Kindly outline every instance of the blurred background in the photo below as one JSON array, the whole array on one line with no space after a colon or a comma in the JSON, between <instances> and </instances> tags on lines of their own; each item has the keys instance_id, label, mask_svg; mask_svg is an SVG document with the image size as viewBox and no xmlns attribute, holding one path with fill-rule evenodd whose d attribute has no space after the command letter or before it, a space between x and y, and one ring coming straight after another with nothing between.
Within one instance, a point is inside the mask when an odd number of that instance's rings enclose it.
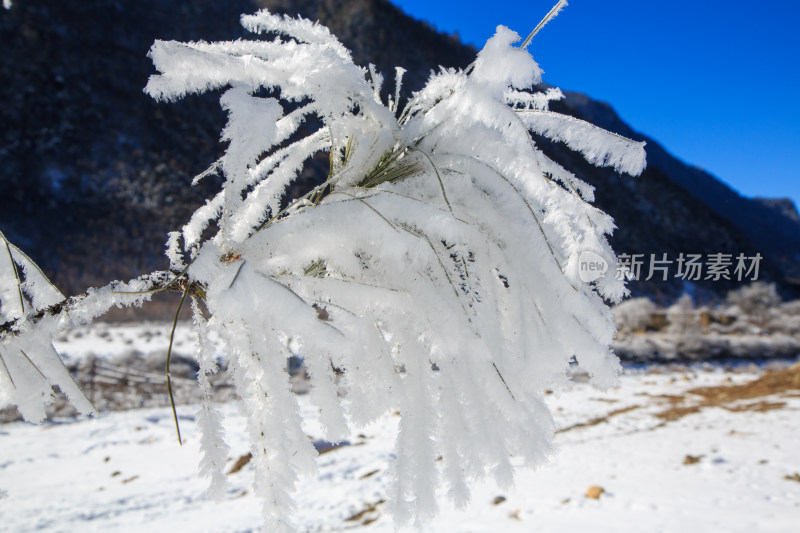
<instances>
[{"instance_id":1,"label":"blurred background","mask_svg":"<svg viewBox=\"0 0 800 533\"><path fill-rule=\"evenodd\" d=\"M498 23L505 23L524 36L551 7L550 2L461 3L370 0L341 0L129 1L64 2L28 0L0 12L1 129L0 134L0 230L38 262L65 294L167 266L163 253L166 232L178 229L220 183L211 178L192 188L190 181L225 150L218 137L225 119L215 95L192 96L176 103L156 103L141 92L153 69L146 53L155 39L227 39L244 36L237 15L262 7L321 21L351 49L358 64L374 63L391 78L396 64L407 69L405 93L420 88L433 68L466 66ZM648 167L636 180L592 167L562 145L535 139L552 158L597 188L596 205L614 216L618 227L611 240L617 252L643 258L646 272L651 255L673 261L670 275L630 283L632 292L666 306L687 293L698 303L714 302L742 286L744 279L684 279L676 275L679 254L729 254L734 258L761 255L758 280L774 283L783 299L797 297L800 277L800 224L797 182L798 101L792 95L796 46L787 40L796 4L776 2L764 13L735 2L649 6L634 2L599 3L576 0L537 37L530 49L545 71L544 82L563 88L567 97L551 107L629 137L647 141ZM322 161L309 163L300 186L322 179Z\"/></svg>"},{"instance_id":2,"label":"blurred background","mask_svg":"<svg viewBox=\"0 0 800 533\"><path fill-rule=\"evenodd\" d=\"M67 295L117 279L127 279L168 265L163 253L167 232L177 229L220 186L219 177L207 178L194 188L188 184L226 148L218 139L225 117L214 94L191 96L177 103L155 103L141 91L154 70L146 54L155 39L220 40L246 36L238 21L239 14L263 8L320 21L344 42L359 64L375 63L390 79L396 65L406 68L404 94L420 88L431 72L441 66L466 67L500 22L525 35L551 7L550 2L497 1L492 4L372 0L344 0L122 1L95 0L76 2L26 0L0 12L0 71L5 82L0 87L0 231L28 253ZM669 7L628 1L605 3L576 0L537 36L530 49L544 70L544 85L561 87L567 96L551 108L647 143L648 168L636 179L593 167L562 144L533 138L551 158L596 187L596 205L613 216L618 227L610 239L620 257L642 269L628 287L651 319L637 329L658 332L669 325L668 308L679 305L697 315L695 322L705 332L728 327L716 314L733 315L750 304L731 309L743 291L779 318L751 320L795 336L782 303L800 295L800 218L797 209L798 100L792 96L797 76L797 47L789 38L799 7L792 2L775 2L765 11L741 2L671 3ZM169 296L139 311L110 314L110 319L169 318L176 303ZM327 161L308 161L295 190L317 183L326 175ZM692 256L700 271L687 276L685 262ZM394 91L390 80L383 92Z\"/></svg>"}]
</instances>

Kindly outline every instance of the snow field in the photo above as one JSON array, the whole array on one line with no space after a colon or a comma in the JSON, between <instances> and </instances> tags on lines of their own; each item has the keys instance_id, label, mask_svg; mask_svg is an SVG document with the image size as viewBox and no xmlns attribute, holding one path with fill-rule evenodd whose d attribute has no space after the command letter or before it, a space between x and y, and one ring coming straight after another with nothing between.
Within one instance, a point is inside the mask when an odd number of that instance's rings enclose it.
<instances>
[{"instance_id":1,"label":"snow field","mask_svg":"<svg viewBox=\"0 0 800 533\"><path fill-rule=\"evenodd\" d=\"M540 470L517 469L515 489L502 493L490 480L474 485L472 503L462 511L443 504L439 515L422 530L433 532L556 531L793 531L800 518L800 483L791 478L800 468L796 444L800 438L800 394L791 391L755 400L736 401L726 407L709 407L668 422L659 416L672 406L663 396L694 398L684 393L691 388L745 383L758 377L752 372L733 373L715 370L664 374L637 372L624 375L619 386L604 394L583 383L546 397L560 428L555 440L559 452ZM179 410L184 446L178 447L170 411L165 408L106 413L92 419L60 420L39 426L13 422L0 427L0 486L9 496L0 502L0 531L169 531L228 532L260 531L262 521L252 490L252 465L227 475L228 484L222 504L213 504L205 495L207 481L197 475L200 452L195 406L181 406ZM319 459L319 475L299 483L296 521L299 531L394 531L391 519L384 511L399 417L389 412L372 425L353 431L344 445L323 452ZM245 424L236 403L221 405L231 456L226 473L247 450ZM317 411L304 395L299 397L306 433L324 451ZM729 410L762 401L783 407L763 410ZM599 500L585 497L589 486L603 487Z\"/></svg>"}]
</instances>

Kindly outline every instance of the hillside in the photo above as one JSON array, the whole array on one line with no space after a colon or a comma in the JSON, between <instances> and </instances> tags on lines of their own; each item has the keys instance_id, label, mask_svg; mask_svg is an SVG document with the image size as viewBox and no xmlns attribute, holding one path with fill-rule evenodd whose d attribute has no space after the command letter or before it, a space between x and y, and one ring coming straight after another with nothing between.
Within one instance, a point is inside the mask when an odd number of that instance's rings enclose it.
<instances>
[{"instance_id":1,"label":"hillside","mask_svg":"<svg viewBox=\"0 0 800 533\"><path fill-rule=\"evenodd\" d=\"M176 104L156 104L141 92L153 68L146 56L154 39L231 39L245 35L238 23L238 15L265 6L274 11L302 15L327 25L352 51L358 64L374 63L391 77L395 64L407 68L406 90L417 89L438 65L464 67L473 59L476 50L407 16L386 0L259 0L157 2L153 0L81 1L27 0L0 14L0 71L6 83L0 85L0 191L0 229L38 262L59 286L69 293L166 265L162 253L166 232L178 227L219 183L210 178L200 188L188 188L191 177L205 169L224 149L217 139L225 118L215 97L194 96ZM672 259L680 253L762 253L761 277L780 282L786 291L792 290L787 278L800 278L800 221L784 203L744 198L709 174L682 162L620 120L611 107L576 92L552 107L624 135L647 140L648 168L640 178L633 179L593 168L563 146L543 143L545 150L580 177L597 186L597 205L613 215L619 228L612 240L619 253L668 253ZM672 280L633 283L634 292L668 300L686 289L707 298L731 288L731 284L709 283L690 286ZM315 180L313 164L306 172L306 180Z\"/></svg>"}]
</instances>

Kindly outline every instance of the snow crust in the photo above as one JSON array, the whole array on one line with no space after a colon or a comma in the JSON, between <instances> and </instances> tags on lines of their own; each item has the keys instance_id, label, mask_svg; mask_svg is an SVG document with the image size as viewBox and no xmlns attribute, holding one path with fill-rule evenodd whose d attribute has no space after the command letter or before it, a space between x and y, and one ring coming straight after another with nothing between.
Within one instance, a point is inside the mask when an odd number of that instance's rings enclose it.
<instances>
[{"instance_id":1,"label":"snow crust","mask_svg":"<svg viewBox=\"0 0 800 533\"><path fill-rule=\"evenodd\" d=\"M800 399L783 396L767 399L788 402L785 408L764 412L709 409L666 424L653 415L668 407L660 395L680 395L692 387L744 383L757 377L757 370L734 373L711 369L622 375L619 386L601 394L584 382L546 398L560 433L554 438L559 453L537 471L520 470L513 489L500 489L491 478L472 484L472 504L464 509L446 503L424 530L431 533L465 531L477 533L542 531L553 532L730 531L792 531L800 514L800 483L784 478L797 471L795 444L800 437L797 413ZM0 493L8 493L0 502L0 531L149 531L258 532L262 524L258 503L251 493L252 462L236 473L228 473L237 459L248 452L247 422L236 404L214 406L223 415L226 438L232 452L223 469L228 482L219 504L211 503L204 482L195 475L203 450L199 405L178 408L185 439L183 448L176 444L170 410L150 409L102 414L92 419L56 420L39 427L21 423L0 425ZM401 417L386 413L370 425L345 436L348 444L320 454L317 475L299 481L295 519L301 531L396 531L384 503L392 487L393 447ZM305 434L323 450L326 446L318 408L305 396L298 398ZM584 492L594 484L606 490L597 501L586 497ZM687 454L700 459L696 464L684 465ZM605 422L565 429L605 417ZM633 409L613 417L609 413L628 408ZM456 444L460 436L451 433L447 438ZM522 465L522 457L513 457L512 464Z\"/></svg>"}]
</instances>

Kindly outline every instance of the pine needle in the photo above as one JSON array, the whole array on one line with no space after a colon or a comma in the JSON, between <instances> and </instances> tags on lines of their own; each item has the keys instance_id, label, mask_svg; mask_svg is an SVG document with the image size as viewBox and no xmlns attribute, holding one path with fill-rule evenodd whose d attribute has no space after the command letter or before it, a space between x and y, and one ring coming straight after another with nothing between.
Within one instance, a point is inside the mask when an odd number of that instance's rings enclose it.
<instances>
[{"instance_id":1,"label":"pine needle","mask_svg":"<svg viewBox=\"0 0 800 533\"><path fill-rule=\"evenodd\" d=\"M172 411L176 429L179 445L182 446L182 442L178 419L174 399L170 374L170 362L175 332L180 312L191 287L191 283L187 283L178 307L176 311L171 331L170 336L165 368L167 383L168 394Z\"/></svg>"},{"instance_id":2,"label":"pine needle","mask_svg":"<svg viewBox=\"0 0 800 533\"><path fill-rule=\"evenodd\" d=\"M558 15L562 9L568 5L567 0L560 0L548 13L525 39L520 47L524 51L533 39L533 38L547 23Z\"/></svg>"},{"instance_id":3,"label":"pine needle","mask_svg":"<svg viewBox=\"0 0 800 533\"><path fill-rule=\"evenodd\" d=\"M397 150L383 155L377 165L369 172L368 172L357 186L365 188L373 188L387 182L393 183L414 175L419 173L422 169L420 164L416 161L411 163L397 163L401 156L405 154L407 150Z\"/></svg>"},{"instance_id":4,"label":"pine needle","mask_svg":"<svg viewBox=\"0 0 800 533\"><path fill-rule=\"evenodd\" d=\"M5 244L5 246L12 269L15 277L20 303L20 311L21 315L25 316L25 308L21 285L21 280L19 274L17 265L13 257L10 247L11 246L9 242L5 237L1 231L0 233L0 239L2 239Z\"/></svg>"},{"instance_id":5,"label":"pine needle","mask_svg":"<svg viewBox=\"0 0 800 533\"><path fill-rule=\"evenodd\" d=\"M325 260L321 258L311 262L304 270L304 275L306 276L319 278L324 277L327 268Z\"/></svg>"},{"instance_id":6,"label":"pine needle","mask_svg":"<svg viewBox=\"0 0 800 533\"><path fill-rule=\"evenodd\" d=\"M16 389L16 384L15 384L12 376L2 356L2 353L0 353L0 363L9 379L13 388Z\"/></svg>"},{"instance_id":7,"label":"pine needle","mask_svg":"<svg viewBox=\"0 0 800 533\"><path fill-rule=\"evenodd\" d=\"M445 188L438 169L436 165L433 161L431 157L425 151L415 148L414 150L419 152L423 154L427 159L430 163L435 173L441 189L442 195L450 213L452 214L453 210L446 193Z\"/></svg>"}]
</instances>

